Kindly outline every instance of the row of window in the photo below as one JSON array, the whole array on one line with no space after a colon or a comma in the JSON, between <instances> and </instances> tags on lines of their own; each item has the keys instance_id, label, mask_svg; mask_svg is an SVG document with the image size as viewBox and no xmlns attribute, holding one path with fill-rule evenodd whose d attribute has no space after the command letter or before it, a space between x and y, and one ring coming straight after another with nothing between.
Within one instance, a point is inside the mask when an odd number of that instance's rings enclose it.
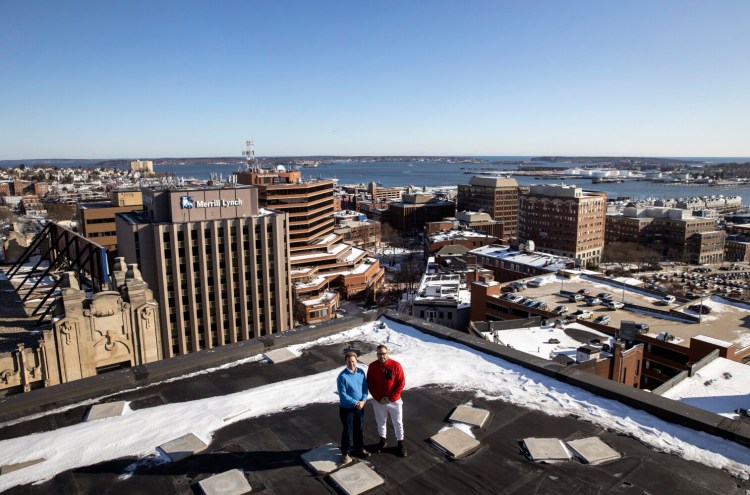
<instances>
[{"instance_id":1,"label":"row of window","mask_svg":"<svg viewBox=\"0 0 750 495\"><path fill-rule=\"evenodd\" d=\"M435 321L439 319L441 320L445 318L451 320L453 316L451 312L446 312L435 310L420 310L420 318L425 319L429 321Z\"/></svg>"}]
</instances>

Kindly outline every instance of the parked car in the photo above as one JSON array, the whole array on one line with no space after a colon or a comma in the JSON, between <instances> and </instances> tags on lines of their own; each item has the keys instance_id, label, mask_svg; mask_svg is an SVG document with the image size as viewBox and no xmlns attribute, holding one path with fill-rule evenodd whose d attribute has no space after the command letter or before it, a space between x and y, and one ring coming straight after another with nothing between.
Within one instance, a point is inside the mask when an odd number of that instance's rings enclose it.
<instances>
[{"instance_id":1,"label":"parked car","mask_svg":"<svg viewBox=\"0 0 750 495\"><path fill-rule=\"evenodd\" d=\"M601 303L601 300L599 298L593 297L589 297L585 299L587 305L592 306L596 305Z\"/></svg>"},{"instance_id":2,"label":"parked car","mask_svg":"<svg viewBox=\"0 0 750 495\"><path fill-rule=\"evenodd\" d=\"M578 295L579 294L586 296L590 295L590 291L587 289L581 289L578 291Z\"/></svg>"},{"instance_id":3,"label":"parked car","mask_svg":"<svg viewBox=\"0 0 750 495\"><path fill-rule=\"evenodd\" d=\"M602 315L594 319L594 323L602 324L603 325L607 325L609 324L611 320L610 316L604 315Z\"/></svg>"},{"instance_id":4,"label":"parked car","mask_svg":"<svg viewBox=\"0 0 750 495\"><path fill-rule=\"evenodd\" d=\"M606 308L614 310L623 308L624 306L625 305L621 302L613 301L607 301L603 302L603 304Z\"/></svg>"},{"instance_id":5,"label":"parked car","mask_svg":"<svg viewBox=\"0 0 750 495\"><path fill-rule=\"evenodd\" d=\"M613 297L612 294L605 292L600 292L595 296L604 301L612 300Z\"/></svg>"},{"instance_id":6,"label":"parked car","mask_svg":"<svg viewBox=\"0 0 750 495\"><path fill-rule=\"evenodd\" d=\"M667 295L663 297L658 301L658 302L663 305L669 305L674 303L676 299L673 295Z\"/></svg>"},{"instance_id":7,"label":"parked car","mask_svg":"<svg viewBox=\"0 0 750 495\"><path fill-rule=\"evenodd\" d=\"M593 313L591 311L585 310L578 310L572 314L579 320L582 319L589 319L593 317Z\"/></svg>"},{"instance_id":8,"label":"parked car","mask_svg":"<svg viewBox=\"0 0 750 495\"><path fill-rule=\"evenodd\" d=\"M527 286L530 287L540 287L542 284L543 280L539 278L535 279L534 279L526 283Z\"/></svg>"},{"instance_id":9,"label":"parked car","mask_svg":"<svg viewBox=\"0 0 750 495\"><path fill-rule=\"evenodd\" d=\"M571 302L575 302L583 300L584 296L580 294L572 294L568 296L568 298Z\"/></svg>"},{"instance_id":10,"label":"parked car","mask_svg":"<svg viewBox=\"0 0 750 495\"><path fill-rule=\"evenodd\" d=\"M621 333L635 332L643 334L647 333L649 329L649 325L642 323L637 323L633 321L621 321L620 325L620 329Z\"/></svg>"},{"instance_id":11,"label":"parked car","mask_svg":"<svg viewBox=\"0 0 750 495\"><path fill-rule=\"evenodd\" d=\"M560 315L567 313L569 310L568 306L562 305L556 307L551 311L554 313Z\"/></svg>"},{"instance_id":12,"label":"parked car","mask_svg":"<svg viewBox=\"0 0 750 495\"><path fill-rule=\"evenodd\" d=\"M700 314L708 314L711 312L711 308L705 305L701 304L696 304L688 306L690 307L687 308L692 311L696 312Z\"/></svg>"},{"instance_id":13,"label":"parked car","mask_svg":"<svg viewBox=\"0 0 750 495\"><path fill-rule=\"evenodd\" d=\"M644 323L636 323L635 326L639 333L643 334L648 332L650 326Z\"/></svg>"}]
</instances>

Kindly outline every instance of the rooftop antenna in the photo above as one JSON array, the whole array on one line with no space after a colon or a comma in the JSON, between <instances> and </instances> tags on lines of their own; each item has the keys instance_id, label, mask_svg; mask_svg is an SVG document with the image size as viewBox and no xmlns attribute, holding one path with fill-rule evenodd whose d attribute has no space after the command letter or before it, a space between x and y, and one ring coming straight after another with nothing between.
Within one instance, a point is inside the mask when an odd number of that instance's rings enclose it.
<instances>
[{"instance_id":1,"label":"rooftop antenna","mask_svg":"<svg viewBox=\"0 0 750 495\"><path fill-rule=\"evenodd\" d=\"M251 140L246 140L245 145L245 150L243 151L246 161L246 171L258 172L257 163L255 159L255 155L254 142Z\"/></svg>"},{"instance_id":2,"label":"rooftop antenna","mask_svg":"<svg viewBox=\"0 0 750 495\"><path fill-rule=\"evenodd\" d=\"M173 172L168 172L159 178L160 186L166 189L172 189L176 187L177 183L176 174L172 171Z\"/></svg>"}]
</instances>

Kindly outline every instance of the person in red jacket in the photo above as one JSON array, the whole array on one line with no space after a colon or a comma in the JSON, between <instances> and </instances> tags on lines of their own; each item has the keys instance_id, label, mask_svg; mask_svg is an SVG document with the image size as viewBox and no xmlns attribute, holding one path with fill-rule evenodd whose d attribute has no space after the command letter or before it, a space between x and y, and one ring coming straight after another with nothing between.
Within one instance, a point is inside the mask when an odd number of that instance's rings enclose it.
<instances>
[{"instance_id":1,"label":"person in red jacket","mask_svg":"<svg viewBox=\"0 0 750 495\"><path fill-rule=\"evenodd\" d=\"M377 347L377 360L369 365L367 373L367 381L369 392L374 399L373 404L374 413L380 438L377 451L381 453L387 444L387 419L389 415L395 431L399 456L405 457L407 453L404 443L404 432L402 416L402 404L401 393L405 385L405 378L402 366L395 360L389 359L388 350L384 344Z\"/></svg>"}]
</instances>

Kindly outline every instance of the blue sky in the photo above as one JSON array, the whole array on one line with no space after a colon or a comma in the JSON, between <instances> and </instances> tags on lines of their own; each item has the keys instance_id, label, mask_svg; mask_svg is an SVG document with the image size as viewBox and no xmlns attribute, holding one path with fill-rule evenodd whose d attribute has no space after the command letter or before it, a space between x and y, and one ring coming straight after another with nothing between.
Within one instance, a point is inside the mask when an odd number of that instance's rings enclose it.
<instances>
[{"instance_id":1,"label":"blue sky","mask_svg":"<svg viewBox=\"0 0 750 495\"><path fill-rule=\"evenodd\" d=\"M122 158L181 156L240 156L245 138L255 139L257 155L363 154L506 155L750 156L750 2L745 0L551 1L188 1L71 1L0 0L0 159L51 158Z\"/></svg>"}]
</instances>

